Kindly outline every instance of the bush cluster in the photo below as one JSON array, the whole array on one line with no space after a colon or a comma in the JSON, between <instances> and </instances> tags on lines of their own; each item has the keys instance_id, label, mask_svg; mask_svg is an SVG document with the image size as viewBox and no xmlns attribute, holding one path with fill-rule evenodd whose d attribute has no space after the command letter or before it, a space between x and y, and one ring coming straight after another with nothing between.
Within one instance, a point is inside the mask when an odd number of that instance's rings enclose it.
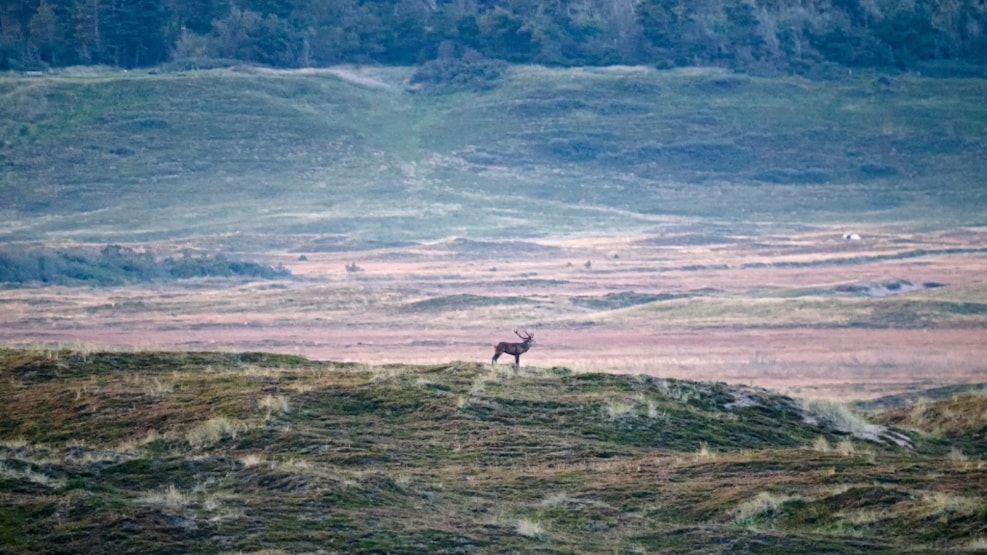
<instances>
[{"instance_id":1,"label":"bush cluster","mask_svg":"<svg viewBox=\"0 0 987 555\"><path fill-rule=\"evenodd\" d=\"M116 285L154 281L165 281L203 277L239 277L255 279L271 279L290 276L290 271L281 266L275 267L253 262L230 260L222 255L193 255L187 251L179 257L156 258L150 250L138 251L118 245L108 245L99 250L82 248L59 250L40 248L31 249L10 247L0 250L0 283L17 284L34 283L68 285Z\"/></svg>"},{"instance_id":2,"label":"bush cluster","mask_svg":"<svg viewBox=\"0 0 987 555\"><path fill-rule=\"evenodd\" d=\"M487 58L474 50L469 50L463 56L439 58L425 63L419 67L411 79L411 85L416 90L433 94L444 94L458 92L476 92L492 88L508 65L504 61Z\"/></svg>"}]
</instances>

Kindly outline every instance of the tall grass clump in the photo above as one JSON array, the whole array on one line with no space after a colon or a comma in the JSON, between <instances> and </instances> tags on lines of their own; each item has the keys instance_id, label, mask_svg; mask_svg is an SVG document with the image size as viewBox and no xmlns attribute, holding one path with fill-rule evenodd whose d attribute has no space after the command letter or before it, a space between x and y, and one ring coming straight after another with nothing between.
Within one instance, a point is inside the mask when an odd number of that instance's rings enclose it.
<instances>
[{"instance_id":1,"label":"tall grass clump","mask_svg":"<svg viewBox=\"0 0 987 555\"><path fill-rule=\"evenodd\" d=\"M173 484L161 491L153 492L149 492L145 495L137 500L138 503L163 507L175 511L181 510L193 504L194 500L191 494L181 491Z\"/></svg>"},{"instance_id":2,"label":"tall grass clump","mask_svg":"<svg viewBox=\"0 0 987 555\"><path fill-rule=\"evenodd\" d=\"M546 536L546 532L541 524L538 522L528 518L519 518L514 523L514 528L517 533L522 536L534 539L544 539Z\"/></svg>"},{"instance_id":3,"label":"tall grass clump","mask_svg":"<svg viewBox=\"0 0 987 555\"><path fill-rule=\"evenodd\" d=\"M614 421L635 416L637 409L636 405L629 402L618 400L609 400L604 406L604 413L608 420Z\"/></svg>"},{"instance_id":4,"label":"tall grass clump","mask_svg":"<svg viewBox=\"0 0 987 555\"><path fill-rule=\"evenodd\" d=\"M862 416L854 412L844 404L824 399L810 399L802 402L803 408L806 412L806 419L820 421L828 424L841 431L857 436L864 436L874 433L877 427L869 422Z\"/></svg>"},{"instance_id":5,"label":"tall grass clump","mask_svg":"<svg viewBox=\"0 0 987 555\"><path fill-rule=\"evenodd\" d=\"M701 440L699 449L695 452L695 457L697 461L704 460L710 460L715 459L717 455L716 451L711 448L710 447L707 442Z\"/></svg>"},{"instance_id":6,"label":"tall grass clump","mask_svg":"<svg viewBox=\"0 0 987 555\"><path fill-rule=\"evenodd\" d=\"M732 511L731 515L735 523L746 526L771 517L778 513L781 507L787 502L797 498L792 496L781 494L776 494L769 492L760 492L755 497L741 503Z\"/></svg>"},{"instance_id":7,"label":"tall grass clump","mask_svg":"<svg viewBox=\"0 0 987 555\"><path fill-rule=\"evenodd\" d=\"M288 397L284 395L274 395L268 394L260 399L258 402L258 408L266 411L266 418L270 418L272 414L276 413L284 415L290 412L290 405Z\"/></svg>"},{"instance_id":8,"label":"tall grass clump","mask_svg":"<svg viewBox=\"0 0 987 555\"><path fill-rule=\"evenodd\" d=\"M247 427L241 422L224 417L214 417L197 425L186 432L185 436L187 441L192 447L197 448L213 445L225 439L235 439L240 431L244 431Z\"/></svg>"}]
</instances>

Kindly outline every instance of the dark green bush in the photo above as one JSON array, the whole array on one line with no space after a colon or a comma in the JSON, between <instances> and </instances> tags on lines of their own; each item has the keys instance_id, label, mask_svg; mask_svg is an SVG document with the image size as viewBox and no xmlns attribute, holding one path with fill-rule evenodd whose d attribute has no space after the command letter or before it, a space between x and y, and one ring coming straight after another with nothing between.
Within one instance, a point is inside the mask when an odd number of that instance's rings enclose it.
<instances>
[{"instance_id":1,"label":"dark green bush","mask_svg":"<svg viewBox=\"0 0 987 555\"><path fill-rule=\"evenodd\" d=\"M7 248L0 250L0 283L19 284L33 283L71 285L118 285L154 281L164 281L202 277L241 277L255 279L271 279L290 276L290 271L280 266L274 267L252 262L228 260L222 255L207 255L195 256L185 252L182 257L157 259L151 251L138 251L118 245L110 245L98 250L80 248L63 251L56 251L44 248Z\"/></svg>"},{"instance_id":2,"label":"dark green bush","mask_svg":"<svg viewBox=\"0 0 987 555\"><path fill-rule=\"evenodd\" d=\"M487 58L474 51L468 51L459 57L441 57L427 62L420 66L411 79L411 84L416 91L432 94L445 94L469 91L475 92L493 88L508 65L504 61Z\"/></svg>"}]
</instances>

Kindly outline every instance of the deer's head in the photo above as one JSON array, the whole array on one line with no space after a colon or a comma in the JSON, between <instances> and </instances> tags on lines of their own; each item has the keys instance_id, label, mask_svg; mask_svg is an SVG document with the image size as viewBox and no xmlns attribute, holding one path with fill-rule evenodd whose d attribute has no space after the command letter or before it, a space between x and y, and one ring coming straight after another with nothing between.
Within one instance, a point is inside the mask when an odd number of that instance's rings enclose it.
<instances>
[{"instance_id":1,"label":"deer's head","mask_svg":"<svg viewBox=\"0 0 987 555\"><path fill-rule=\"evenodd\" d=\"M534 335L526 330L519 332L519 330L515 328L514 332L518 337L522 339L524 343L530 346L535 344Z\"/></svg>"}]
</instances>

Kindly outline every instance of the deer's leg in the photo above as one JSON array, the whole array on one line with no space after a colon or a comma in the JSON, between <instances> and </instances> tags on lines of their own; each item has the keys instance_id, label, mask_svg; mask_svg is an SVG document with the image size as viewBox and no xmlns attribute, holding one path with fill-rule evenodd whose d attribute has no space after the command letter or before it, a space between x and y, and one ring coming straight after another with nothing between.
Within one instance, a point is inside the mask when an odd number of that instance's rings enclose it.
<instances>
[{"instance_id":1,"label":"deer's leg","mask_svg":"<svg viewBox=\"0 0 987 555\"><path fill-rule=\"evenodd\" d=\"M519 366L520 354L516 354L515 357L515 367L518 368L519 368Z\"/></svg>"},{"instance_id":2,"label":"deer's leg","mask_svg":"<svg viewBox=\"0 0 987 555\"><path fill-rule=\"evenodd\" d=\"M500 351L496 351L493 356L492 359L492 364L495 364L501 354L501 352Z\"/></svg>"}]
</instances>

